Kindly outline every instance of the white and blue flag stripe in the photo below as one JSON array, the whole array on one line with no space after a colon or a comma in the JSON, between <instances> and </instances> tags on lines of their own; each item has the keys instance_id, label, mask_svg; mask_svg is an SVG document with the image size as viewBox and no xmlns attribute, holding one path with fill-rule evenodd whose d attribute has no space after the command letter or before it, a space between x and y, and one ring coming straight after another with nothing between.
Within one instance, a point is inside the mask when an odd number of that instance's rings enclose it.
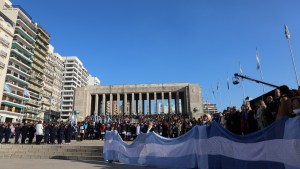
<instances>
[{"instance_id":1,"label":"white and blue flag stripe","mask_svg":"<svg viewBox=\"0 0 300 169\"><path fill-rule=\"evenodd\" d=\"M210 126L197 126L182 136L172 139L162 137L155 133L140 134L132 144L128 144L124 142L116 131L107 132L105 136L106 138L104 146L104 156L105 160L117 160L123 163L131 165L148 166L162 168L226 168L230 169L237 168L244 168L248 169L259 168L281 169L285 168L290 169L300 169L300 117L290 118L285 117L281 120L274 123L268 127L258 132L243 136L235 135L225 129L215 122Z\"/></svg>"}]
</instances>

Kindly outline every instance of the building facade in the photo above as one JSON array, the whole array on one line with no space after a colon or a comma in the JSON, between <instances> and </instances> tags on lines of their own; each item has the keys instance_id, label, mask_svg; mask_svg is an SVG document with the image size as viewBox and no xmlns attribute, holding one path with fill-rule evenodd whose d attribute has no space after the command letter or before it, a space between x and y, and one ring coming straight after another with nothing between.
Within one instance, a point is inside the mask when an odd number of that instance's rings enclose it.
<instances>
[{"instance_id":1,"label":"building facade","mask_svg":"<svg viewBox=\"0 0 300 169\"><path fill-rule=\"evenodd\" d=\"M63 82L63 76L64 66L63 59L59 53L54 52L54 48L50 45L50 49L51 48L49 51L48 60L52 66L51 72L53 73L55 78L53 79L51 101L51 106L49 111L49 120L51 121L60 118L61 108L61 103L62 105L61 98L62 98L61 94Z\"/></svg>"},{"instance_id":2,"label":"building facade","mask_svg":"<svg viewBox=\"0 0 300 169\"><path fill-rule=\"evenodd\" d=\"M89 74L88 80L88 84L87 85L89 86L100 85L100 81L98 77L94 77L90 75Z\"/></svg>"},{"instance_id":3,"label":"building facade","mask_svg":"<svg viewBox=\"0 0 300 169\"><path fill-rule=\"evenodd\" d=\"M213 103L206 102L205 104L204 102L203 108L205 113L212 114L210 115L214 114L219 112L218 111L216 105L217 104L211 104Z\"/></svg>"},{"instance_id":4,"label":"building facade","mask_svg":"<svg viewBox=\"0 0 300 169\"><path fill-rule=\"evenodd\" d=\"M63 57L64 63L63 83L62 96L62 103L61 118L64 120L68 119L73 111L74 94L74 90L79 87L82 87L87 85L89 75L87 71L83 66L82 62L75 56L66 56L68 57Z\"/></svg>"},{"instance_id":5,"label":"building facade","mask_svg":"<svg viewBox=\"0 0 300 169\"><path fill-rule=\"evenodd\" d=\"M14 27L15 23L14 23L5 15L1 12L0 13L0 103L2 100L4 86L6 89L6 91L10 89L9 88L8 85L5 85L5 81L8 64L10 51L11 47L12 39L13 41Z\"/></svg>"},{"instance_id":6,"label":"building facade","mask_svg":"<svg viewBox=\"0 0 300 169\"><path fill-rule=\"evenodd\" d=\"M25 105L30 95L27 89L30 85L28 81L30 80L31 74L33 59L32 61L35 42L35 35L36 37L35 26L31 17L19 6L13 6L6 1L1 1L2 12L11 20L16 23L14 31L13 41L11 47L10 56L5 81L10 91L4 91L1 104L1 108L0 113L2 117L2 121L11 122L21 121L25 117L24 113Z\"/></svg>"},{"instance_id":7,"label":"building facade","mask_svg":"<svg viewBox=\"0 0 300 169\"><path fill-rule=\"evenodd\" d=\"M125 85L94 86L87 86L76 89L74 105L74 112L76 112L83 118L87 116L96 114L97 115L103 114L110 115L133 114L131 115L148 114L154 114L158 113L161 105L161 113L172 113L172 105L174 105L175 109L174 113L178 113L187 114L194 117L200 117L203 113L203 106L201 93L201 88L197 84L181 83L172 83L170 84L147 84ZM166 111L164 105L170 105ZM112 105L117 105L115 109Z\"/></svg>"}]
</instances>

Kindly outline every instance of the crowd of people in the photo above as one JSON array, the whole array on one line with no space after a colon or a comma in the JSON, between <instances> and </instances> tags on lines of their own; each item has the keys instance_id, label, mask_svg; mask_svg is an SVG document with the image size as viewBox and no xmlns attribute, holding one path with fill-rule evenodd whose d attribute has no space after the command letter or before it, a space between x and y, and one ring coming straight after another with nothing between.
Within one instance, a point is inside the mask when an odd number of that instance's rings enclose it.
<instances>
[{"instance_id":1,"label":"crowd of people","mask_svg":"<svg viewBox=\"0 0 300 169\"><path fill-rule=\"evenodd\" d=\"M300 90L287 93L283 93L278 89L274 92L274 96L269 96L264 100L260 100L252 107L247 103L241 106L240 111L235 107L229 107L222 112L213 114L206 113L201 117L197 119L192 117L187 114L165 114L143 115L112 115L90 116L86 117L84 121L76 123L70 119L68 122L55 122L48 124L41 121L34 123L11 124L7 123L0 124L0 145L4 137L4 143L9 143L9 140L13 134L15 144L32 144L35 136L35 144L70 144L72 139L80 141L90 139L104 140L106 131L116 130L121 136L123 140L134 140L139 134L144 133L154 132L164 137L173 138L181 136L196 125L210 125L214 121L218 122L222 126L235 134L243 135L263 129L277 120L284 116L288 116L292 117L300 113Z\"/></svg>"}]
</instances>

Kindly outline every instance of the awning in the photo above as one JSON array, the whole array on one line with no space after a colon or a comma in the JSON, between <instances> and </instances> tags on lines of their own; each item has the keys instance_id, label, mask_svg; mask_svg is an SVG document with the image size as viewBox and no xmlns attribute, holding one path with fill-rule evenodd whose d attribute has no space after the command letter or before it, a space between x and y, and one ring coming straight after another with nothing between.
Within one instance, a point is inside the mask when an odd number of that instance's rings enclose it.
<instances>
[{"instance_id":1,"label":"awning","mask_svg":"<svg viewBox=\"0 0 300 169\"><path fill-rule=\"evenodd\" d=\"M14 107L21 109L25 107L26 106L21 106L10 102L2 101L2 104Z\"/></svg>"}]
</instances>

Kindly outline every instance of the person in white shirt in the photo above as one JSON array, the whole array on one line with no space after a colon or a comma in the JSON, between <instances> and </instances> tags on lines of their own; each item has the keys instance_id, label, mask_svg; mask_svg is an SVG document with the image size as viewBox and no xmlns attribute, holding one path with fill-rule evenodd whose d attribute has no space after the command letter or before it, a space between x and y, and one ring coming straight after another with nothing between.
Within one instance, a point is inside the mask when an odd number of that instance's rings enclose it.
<instances>
[{"instance_id":1,"label":"person in white shirt","mask_svg":"<svg viewBox=\"0 0 300 169\"><path fill-rule=\"evenodd\" d=\"M39 121L35 128L36 130L36 134L35 132L36 136L36 144L39 145L40 144L43 137L43 130L44 128L42 124L42 121Z\"/></svg>"}]
</instances>

